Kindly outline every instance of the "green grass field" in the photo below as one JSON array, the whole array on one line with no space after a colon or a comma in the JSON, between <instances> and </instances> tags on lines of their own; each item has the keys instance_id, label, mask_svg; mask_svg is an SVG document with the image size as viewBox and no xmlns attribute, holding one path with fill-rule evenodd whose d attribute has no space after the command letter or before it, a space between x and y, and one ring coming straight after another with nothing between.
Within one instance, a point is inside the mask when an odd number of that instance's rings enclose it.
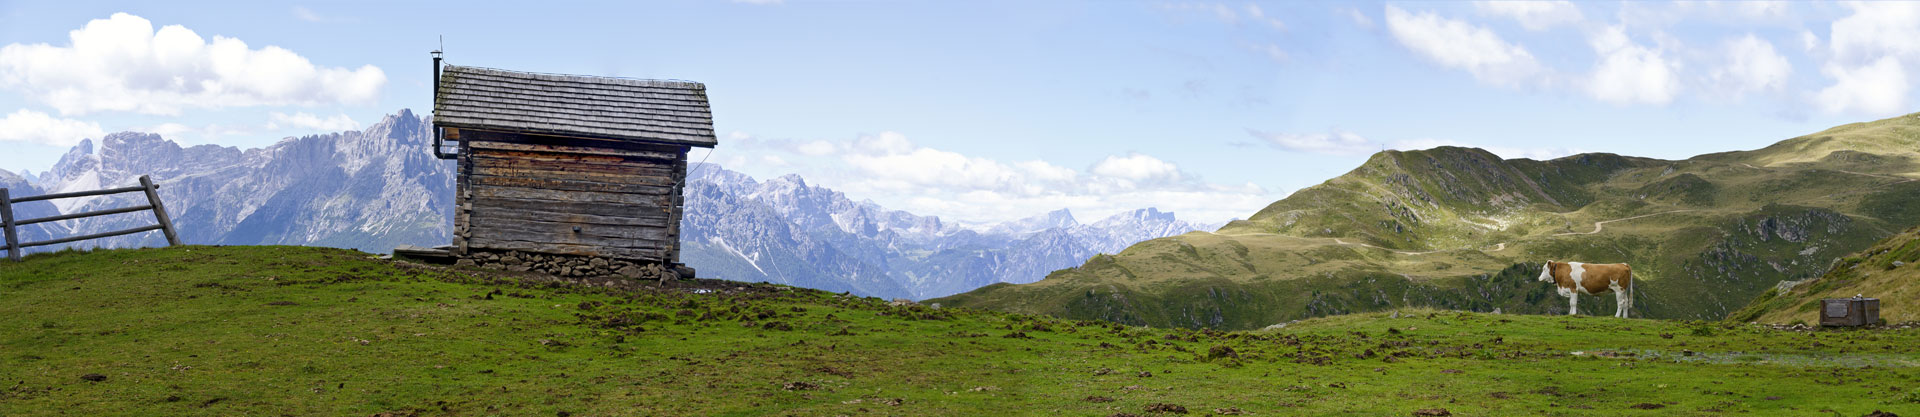
<instances>
[{"instance_id":1,"label":"green grass field","mask_svg":"<svg viewBox=\"0 0 1920 417\"><path fill-rule=\"evenodd\" d=\"M600 285L555 282L551 277L384 262L363 253L320 247L189 247L38 254L0 268L0 415L443 415L582 416L605 415L935 415L1169 415L1175 405L1190 415L1409 415L1419 409L1446 409L1454 415L1863 415L1875 410L1920 415L1920 330L1792 332L1734 323L1470 313L1416 309L1316 318L1273 330L1235 332L1159 329L955 308L935 309L787 287L714 281Z\"/></svg>"}]
</instances>

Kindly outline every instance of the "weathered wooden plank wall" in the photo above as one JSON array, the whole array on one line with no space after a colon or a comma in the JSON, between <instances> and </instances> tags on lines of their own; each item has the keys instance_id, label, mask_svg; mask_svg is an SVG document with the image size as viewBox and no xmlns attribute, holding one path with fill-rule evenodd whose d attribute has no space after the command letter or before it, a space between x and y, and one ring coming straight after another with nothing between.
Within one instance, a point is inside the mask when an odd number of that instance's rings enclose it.
<instances>
[{"instance_id":1,"label":"weathered wooden plank wall","mask_svg":"<svg viewBox=\"0 0 1920 417\"><path fill-rule=\"evenodd\" d=\"M468 130L459 131L462 147L459 187L460 209L456 223L456 247L473 248L635 259L666 263L679 263L679 222L682 216L687 146L667 145Z\"/></svg>"}]
</instances>

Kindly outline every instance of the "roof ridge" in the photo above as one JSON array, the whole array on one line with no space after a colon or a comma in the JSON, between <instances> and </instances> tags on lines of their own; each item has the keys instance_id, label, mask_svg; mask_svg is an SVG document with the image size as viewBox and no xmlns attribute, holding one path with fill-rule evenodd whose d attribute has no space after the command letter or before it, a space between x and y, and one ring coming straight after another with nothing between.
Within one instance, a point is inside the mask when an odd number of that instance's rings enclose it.
<instances>
[{"instance_id":1,"label":"roof ridge","mask_svg":"<svg viewBox=\"0 0 1920 417\"><path fill-rule=\"evenodd\" d=\"M662 79L574 74L552 73L510 70L486 67L447 65L442 68L448 71L457 71L490 72L508 76L519 74L540 77L556 77L578 82L603 82L611 84L650 87L678 87L704 90L704 84L696 81L677 79Z\"/></svg>"},{"instance_id":2,"label":"roof ridge","mask_svg":"<svg viewBox=\"0 0 1920 417\"><path fill-rule=\"evenodd\" d=\"M506 132L604 138L710 147L716 144L711 110L703 83L680 80L661 80L537 73L487 68L449 65L442 67L444 73L436 87L434 125Z\"/></svg>"}]
</instances>

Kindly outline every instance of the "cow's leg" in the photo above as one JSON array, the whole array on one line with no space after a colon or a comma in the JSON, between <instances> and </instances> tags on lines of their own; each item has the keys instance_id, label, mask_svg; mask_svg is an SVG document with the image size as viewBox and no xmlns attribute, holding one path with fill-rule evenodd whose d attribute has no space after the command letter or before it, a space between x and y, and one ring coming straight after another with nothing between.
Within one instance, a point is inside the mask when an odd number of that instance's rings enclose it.
<instances>
[{"instance_id":1,"label":"cow's leg","mask_svg":"<svg viewBox=\"0 0 1920 417\"><path fill-rule=\"evenodd\" d=\"M1570 302L1569 315L1577 315L1577 302L1578 298L1576 293L1569 296Z\"/></svg>"},{"instance_id":2,"label":"cow's leg","mask_svg":"<svg viewBox=\"0 0 1920 417\"><path fill-rule=\"evenodd\" d=\"M1623 300L1621 303L1621 314L1623 318L1630 318L1631 314L1630 313L1634 305L1634 299L1631 289L1627 291L1619 293Z\"/></svg>"},{"instance_id":3,"label":"cow's leg","mask_svg":"<svg viewBox=\"0 0 1920 417\"><path fill-rule=\"evenodd\" d=\"M1615 295L1616 307L1616 311L1612 316L1616 318L1624 318L1624 306L1622 303L1624 300L1624 292L1617 282L1609 282L1609 292Z\"/></svg>"}]
</instances>

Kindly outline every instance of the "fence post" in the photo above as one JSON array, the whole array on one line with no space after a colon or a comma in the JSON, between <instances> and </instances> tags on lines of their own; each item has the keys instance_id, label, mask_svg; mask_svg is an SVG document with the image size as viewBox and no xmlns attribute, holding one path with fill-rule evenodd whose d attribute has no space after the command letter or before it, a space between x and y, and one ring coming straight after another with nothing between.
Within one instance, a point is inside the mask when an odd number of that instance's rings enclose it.
<instances>
[{"instance_id":1,"label":"fence post","mask_svg":"<svg viewBox=\"0 0 1920 417\"><path fill-rule=\"evenodd\" d=\"M20 257L14 217L12 207L12 203L8 189L4 188L0 188L0 223L3 223L6 244L9 260L16 262L20 261Z\"/></svg>"},{"instance_id":2,"label":"fence post","mask_svg":"<svg viewBox=\"0 0 1920 417\"><path fill-rule=\"evenodd\" d=\"M171 221L157 194L157 185L154 184L148 175L142 175L139 178L157 220L166 238L171 246L180 246L181 244Z\"/></svg>"}]
</instances>

